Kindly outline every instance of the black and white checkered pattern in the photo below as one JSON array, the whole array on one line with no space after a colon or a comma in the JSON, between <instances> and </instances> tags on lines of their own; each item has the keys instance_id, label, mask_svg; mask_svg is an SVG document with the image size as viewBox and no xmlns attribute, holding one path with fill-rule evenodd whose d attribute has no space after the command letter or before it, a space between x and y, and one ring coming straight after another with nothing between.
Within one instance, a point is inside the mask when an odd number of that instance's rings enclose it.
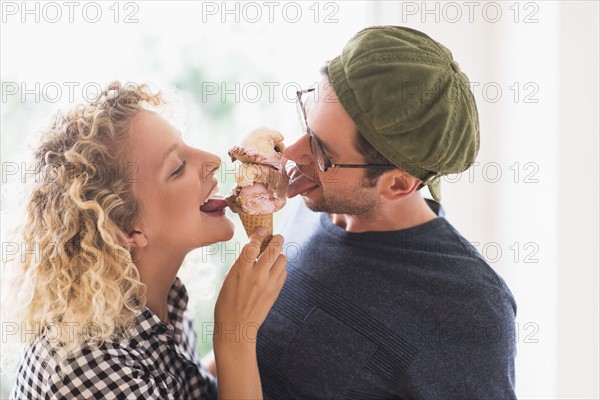
<instances>
[{"instance_id":1,"label":"black and white checkered pattern","mask_svg":"<svg viewBox=\"0 0 600 400\"><path fill-rule=\"evenodd\" d=\"M52 349L47 338L42 337L26 349L20 362L16 385L10 394L11 399L193 399L217 399L217 388L215 379L202 368L199 355L196 350L196 336L190 319L184 315L188 299L187 292L178 277L169 292L168 308L171 325L164 323L147 308L139 316L128 340L106 342L97 349L85 348L62 364L58 364L59 356Z\"/></svg>"}]
</instances>

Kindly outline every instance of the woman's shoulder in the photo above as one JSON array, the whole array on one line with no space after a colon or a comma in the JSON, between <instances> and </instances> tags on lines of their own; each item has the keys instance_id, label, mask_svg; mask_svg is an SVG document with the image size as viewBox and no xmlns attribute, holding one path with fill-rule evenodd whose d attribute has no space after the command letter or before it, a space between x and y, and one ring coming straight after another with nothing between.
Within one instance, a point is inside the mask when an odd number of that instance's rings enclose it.
<instances>
[{"instance_id":1,"label":"woman's shoulder","mask_svg":"<svg viewBox=\"0 0 600 400\"><path fill-rule=\"evenodd\" d=\"M102 394L126 394L141 391L140 393L153 393L154 389L147 378L147 370L142 359L134 349L117 341L106 341L100 344L81 347L74 351L67 353L64 347L41 335L27 346L20 361L17 374L17 381L10 398L36 398L51 394L59 398L87 398L93 395Z\"/></svg>"},{"instance_id":2,"label":"woman's shoulder","mask_svg":"<svg viewBox=\"0 0 600 400\"><path fill-rule=\"evenodd\" d=\"M26 346L20 365L31 367L50 373L66 374L76 372L101 369L112 364L117 364L121 367L125 366L134 367L139 363L141 367L140 358L136 351L135 347L130 346L128 342L109 340L96 344L92 343L68 352L64 346L45 336L40 336Z\"/></svg>"}]
</instances>

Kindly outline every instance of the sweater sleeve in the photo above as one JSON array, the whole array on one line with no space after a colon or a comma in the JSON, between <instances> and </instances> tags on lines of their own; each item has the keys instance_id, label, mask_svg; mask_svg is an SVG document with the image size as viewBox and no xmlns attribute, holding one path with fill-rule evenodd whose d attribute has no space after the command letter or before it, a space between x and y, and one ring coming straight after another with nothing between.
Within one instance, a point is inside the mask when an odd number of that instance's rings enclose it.
<instances>
[{"instance_id":1,"label":"sweater sleeve","mask_svg":"<svg viewBox=\"0 0 600 400\"><path fill-rule=\"evenodd\" d=\"M475 299L450 316L438 326L429 344L425 345L408 370L408 381L406 397L417 399L516 399L514 358L516 353L514 323L516 308L512 295L504 289L486 296Z\"/></svg>"}]
</instances>

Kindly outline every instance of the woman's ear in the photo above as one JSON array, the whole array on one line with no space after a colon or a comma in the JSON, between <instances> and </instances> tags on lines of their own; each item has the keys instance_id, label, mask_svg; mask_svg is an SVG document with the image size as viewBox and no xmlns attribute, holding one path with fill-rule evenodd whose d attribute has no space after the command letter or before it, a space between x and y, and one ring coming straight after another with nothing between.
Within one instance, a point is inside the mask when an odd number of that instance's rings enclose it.
<instances>
[{"instance_id":1,"label":"woman's ear","mask_svg":"<svg viewBox=\"0 0 600 400\"><path fill-rule=\"evenodd\" d=\"M147 237L142 231L138 230L134 230L128 234L129 240L132 245L137 248L143 248L147 246L149 241Z\"/></svg>"},{"instance_id":2,"label":"woman's ear","mask_svg":"<svg viewBox=\"0 0 600 400\"><path fill-rule=\"evenodd\" d=\"M395 169L385 172L379 179L377 185L380 194L386 199L390 201L395 201L400 200L414 193L417 189L421 181L417 178L400 169Z\"/></svg>"},{"instance_id":3,"label":"woman's ear","mask_svg":"<svg viewBox=\"0 0 600 400\"><path fill-rule=\"evenodd\" d=\"M125 247L132 248L145 248L148 244L148 239L144 233L138 229L135 229L127 234L127 238L123 241L122 237L118 239L119 244Z\"/></svg>"}]
</instances>

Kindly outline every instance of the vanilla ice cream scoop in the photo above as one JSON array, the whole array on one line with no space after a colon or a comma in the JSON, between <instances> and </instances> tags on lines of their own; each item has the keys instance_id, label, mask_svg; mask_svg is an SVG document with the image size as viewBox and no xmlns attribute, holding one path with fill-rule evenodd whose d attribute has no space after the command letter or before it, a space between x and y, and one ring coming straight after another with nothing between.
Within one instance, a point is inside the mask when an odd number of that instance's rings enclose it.
<instances>
[{"instance_id":1,"label":"vanilla ice cream scoop","mask_svg":"<svg viewBox=\"0 0 600 400\"><path fill-rule=\"evenodd\" d=\"M263 127L253 130L245 136L239 146L234 146L228 153L233 161L238 160L244 163L249 163L270 165L280 171L285 169L286 160L283 154L285 147L283 143L284 138L282 134L277 131Z\"/></svg>"}]
</instances>

